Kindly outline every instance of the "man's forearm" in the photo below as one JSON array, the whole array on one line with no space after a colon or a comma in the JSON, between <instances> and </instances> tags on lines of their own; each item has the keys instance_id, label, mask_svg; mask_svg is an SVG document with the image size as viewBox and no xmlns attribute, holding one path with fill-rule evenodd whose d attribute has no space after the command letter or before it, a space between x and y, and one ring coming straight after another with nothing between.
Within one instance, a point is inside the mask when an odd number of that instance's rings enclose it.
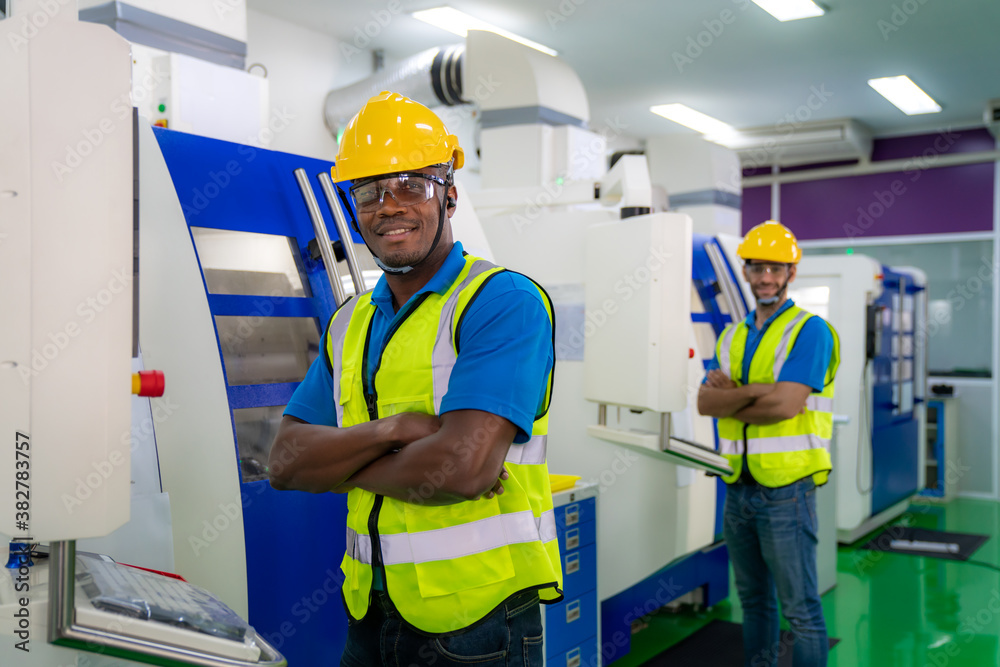
<instances>
[{"instance_id":1,"label":"man's forearm","mask_svg":"<svg viewBox=\"0 0 1000 667\"><path fill-rule=\"evenodd\" d=\"M700 414L717 418L735 417L738 412L753 404L758 397L764 394L766 385L754 384L749 384L733 388L716 388L705 385L699 390L698 403L698 409Z\"/></svg>"},{"instance_id":2,"label":"man's forearm","mask_svg":"<svg viewBox=\"0 0 1000 667\"><path fill-rule=\"evenodd\" d=\"M355 487L415 504L446 505L475 499L492 489L501 473L506 455L517 429L511 422L491 414L472 410L449 412L442 417L442 429L401 449L375 460L348 479L338 490Z\"/></svg>"},{"instance_id":3,"label":"man's forearm","mask_svg":"<svg viewBox=\"0 0 1000 667\"><path fill-rule=\"evenodd\" d=\"M368 422L348 428L341 428L313 425L286 418L282 422L269 456L269 475L272 487L281 490L298 490L316 493L330 491L376 459L392 451L394 445L387 437L385 426L377 422Z\"/></svg>"},{"instance_id":4,"label":"man's forearm","mask_svg":"<svg viewBox=\"0 0 1000 667\"><path fill-rule=\"evenodd\" d=\"M412 465L413 461L406 461L412 457L401 456L406 449L379 458L357 472L335 491L345 491L354 487L407 502L436 506L454 504L470 500L451 489L450 479L457 471L454 465L444 461L435 469L427 469L425 460L420 466Z\"/></svg>"},{"instance_id":5,"label":"man's forearm","mask_svg":"<svg viewBox=\"0 0 1000 667\"><path fill-rule=\"evenodd\" d=\"M733 418L748 424L759 425L767 425L774 424L791 418L786 414L783 405L779 402L771 400L766 396L741 409L732 415Z\"/></svg>"}]
</instances>

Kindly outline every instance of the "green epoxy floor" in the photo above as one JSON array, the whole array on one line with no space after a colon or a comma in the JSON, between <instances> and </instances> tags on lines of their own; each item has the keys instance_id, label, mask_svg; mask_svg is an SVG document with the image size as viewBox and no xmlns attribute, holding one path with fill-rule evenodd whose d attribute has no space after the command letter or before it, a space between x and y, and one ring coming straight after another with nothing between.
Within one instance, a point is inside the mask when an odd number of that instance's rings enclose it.
<instances>
[{"instance_id":1,"label":"green epoxy floor","mask_svg":"<svg viewBox=\"0 0 1000 667\"><path fill-rule=\"evenodd\" d=\"M822 598L829 634L842 640L830 653L830 667L992 667L1000 665L1000 570L965 562L839 548L837 585ZM946 505L913 505L901 520L918 527L990 535L990 539L971 558L1000 568L1000 503L959 498ZM633 635L630 654L614 663L614 667L631 667L639 665L716 618L736 622L743 620L734 586L730 586L730 598L706 613L671 614L662 610L645 619L649 626Z\"/></svg>"}]
</instances>

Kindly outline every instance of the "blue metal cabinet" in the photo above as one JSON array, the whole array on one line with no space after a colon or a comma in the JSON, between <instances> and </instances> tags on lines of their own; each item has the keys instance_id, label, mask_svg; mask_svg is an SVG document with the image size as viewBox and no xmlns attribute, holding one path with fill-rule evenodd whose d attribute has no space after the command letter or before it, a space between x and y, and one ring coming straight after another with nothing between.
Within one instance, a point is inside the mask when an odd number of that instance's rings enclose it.
<instances>
[{"instance_id":1,"label":"blue metal cabinet","mask_svg":"<svg viewBox=\"0 0 1000 667\"><path fill-rule=\"evenodd\" d=\"M564 599L560 603L543 606L546 664L552 667L574 667L597 664L598 654L599 605L597 595L596 500L597 484L578 484L574 488L554 495L556 527L564 580Z\"/></svg>"}]
</instances>

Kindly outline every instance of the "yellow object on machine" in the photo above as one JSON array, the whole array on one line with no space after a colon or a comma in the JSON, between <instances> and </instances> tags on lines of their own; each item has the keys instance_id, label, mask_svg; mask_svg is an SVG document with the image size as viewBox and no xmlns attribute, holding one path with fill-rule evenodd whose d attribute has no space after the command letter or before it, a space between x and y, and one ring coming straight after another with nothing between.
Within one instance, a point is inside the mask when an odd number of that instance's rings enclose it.
<instances>
[{"instance_id":1,"label":"yellow object on machine","mask_svg":"<svg viewBox=\"0 0 1000 667\"><path fill-rule=\"evenodd\" d=\"M572 488L581 477L573 475L564 475L550 474L549 477L552 494L557 492Z\"/></svg>"}]
</instances>

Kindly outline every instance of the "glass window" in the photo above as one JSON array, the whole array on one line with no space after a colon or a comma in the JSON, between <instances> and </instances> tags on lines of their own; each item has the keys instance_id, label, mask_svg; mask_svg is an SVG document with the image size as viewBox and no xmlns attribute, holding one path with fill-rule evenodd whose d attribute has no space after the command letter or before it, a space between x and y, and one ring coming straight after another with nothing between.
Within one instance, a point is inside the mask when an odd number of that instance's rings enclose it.
<instances>
[{"instance_id":1,"label":"glass window","mask_svg":"<svg viewBox=\"0 0 1000 667\"><path fill-rule=\"evenodd\" d=\"M296 382L303 380L310 365L318 357L320 336L318 322L313 318L285 317L265 317L258 315L242 316L216 316L215 321L229 385L239 385Z\"/></svg>"},{"instance_id":2,"label":"glass window","mask_svg":"<svg viewBox=\"0 0 1000 667\"><path fill-rule=\"evenodd\" d=\"M261 480L268 478L267 465L270 449L279 426L285 406L265 407L237 409L233 411L241 476L244 483Z\"/></svg>"},{"instance_id":3,"label":"glass window","mask_svg":"<svg viewBox=\"0 0 1000 667\"><path fill-rule=\"evenodd\" d=\"M928 285L927 332L928 375L990 377L992 366L992 308L995 271L993 264L993 243L990 239L931 243L805 248L804 255L838 255L850 252L867 255L887 266L919 268L926 273Z\"/></svg>"},{"instance_id":4,"label":"glass window","mask_svg":"<svg viewBox=\"0 0 1000 667\"><path fill-rule=\"evenodd\" d=\"M308 282L303 280L297 247L294 239L285 236L195 227L190 227L209 293L227 295L252 295L286 297L309 297Z\"/></svg>"}]
</instances>

